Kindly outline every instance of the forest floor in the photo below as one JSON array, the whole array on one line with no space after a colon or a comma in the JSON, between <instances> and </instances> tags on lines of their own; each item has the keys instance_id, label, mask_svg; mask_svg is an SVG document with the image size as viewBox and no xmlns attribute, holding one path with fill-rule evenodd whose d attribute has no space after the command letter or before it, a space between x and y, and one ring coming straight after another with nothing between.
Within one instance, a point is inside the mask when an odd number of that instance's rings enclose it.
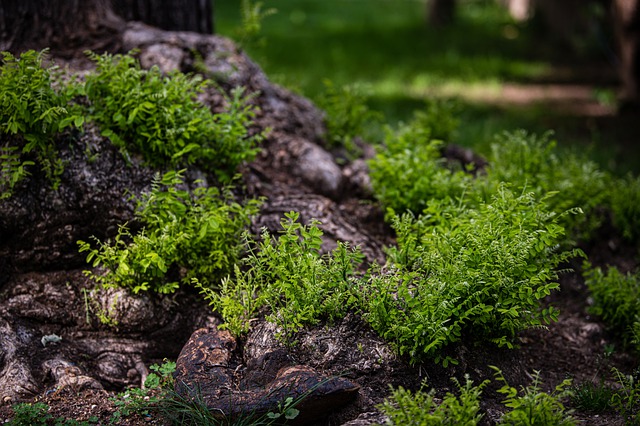
<instances>
[{"instance_id":1,"label":"forest floor","mask_svg":"<svg viewBox=\"0 0 640 426\"><path fill-rule=\"evenodd\" d=\"M356 409L347 408L321 421L321 425L347 424L370 412L375 411L372 403L381 403L388 394L389 385L418 389L424 380L441 394L451 389L450 377L469 373L473 378L487 377L488 365L496 365L504 370L511 368L511 374L522 373L520 384L529 384L535 372L539 370L544 389L548 391L568 377L577 385L589 382L617 386L610 368L615 367L629 374L638 366L638 359L622 349L622 343L608 332L601 320L588 313L591 302L588 291L579 273L573 272L561 276L561 289L543 301L560 309L560 318L546 329L528 330L520 335L518 348L511 350L461 345L456 354L461 363L449 370L433 365L411 366L407 359L396 359L392 366L370 375L358 375L352 379L367 392L368 400ZM489 90L468 91L468 102L481 104L483 108L495 108L497 112L505 110L517 115L520 108L529 109L533 106L541 111L554 114L542 114L543 125L551 129L554 123L561 123L565 129L585 133L588 139L616 140L614 158L638 158L640 131L635 114L616 114L615 107L594 96L600 86L587 84L559 84L553 83L517 84L505 83L497 92ZM49 389L31 399L48 405L52 416L88 421L92 424L109 424L119 408L114 401L118 390L80 390L67 387L60 389ZM582 247L595 266L617 265L624 272L638 268L638 246L626 243L609 229L605 227L591 243ZM351 199L339 206L349 212L350 223L369 229L382 240L393 240L394 236L388 226L383 225L381 212L372 212L371 204ZM624 420L611 410L600 413L576 410L573 415L587 426L624 425ZM486 424L494 424L499 418L502 397L496 393L494 384L488 388L482 406ZM117 419L116 424L129 425L166 424L165 420L156 414L138 415ZM10 401L1 401L0 406L0 424L13 416ZM356 326L364 334L371 332L363 321L351 318L343 321L345 327ZM280 198L299 194L288 194L289 186L273 189ZM285 181L290 178L272 175L268 178L273 182ZM289 170L272 170L268 173L288 174ZM341 365L334 365L331 372L342 371ZM247 169L250 174L263 169ZM580 270L579 262L570 266ZM613 167L622 164L616 160ZM292 354L300 358L305 354Z\"/></svg>"}]
</instances>

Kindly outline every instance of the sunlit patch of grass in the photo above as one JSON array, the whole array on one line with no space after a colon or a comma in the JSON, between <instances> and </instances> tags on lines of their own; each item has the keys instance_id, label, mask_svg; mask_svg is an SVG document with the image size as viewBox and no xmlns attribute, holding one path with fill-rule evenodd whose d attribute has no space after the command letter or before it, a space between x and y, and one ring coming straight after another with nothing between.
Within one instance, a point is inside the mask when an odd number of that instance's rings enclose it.
<instances>
[{"instance_id":1,"label":"sunlit patch of grass","mask_svg":"<svg viewBox=\"0 0 640 426\"><path fill-rule=\"evenodd\" d=\"M409 81L411 92L424 92L452 82L480 82L532 78L544 71L544 64L529 60L531 53L527 51L524 32L516 27L502 9L487 1L468 0L459 7L459 18L452 27L443 29L430 28L425 21L426 3L421 0L264 0L265 7L276 7L279 12L263 21L263 34L267 41L267 45L248 49L250 55L258 60L268 74L280 76L282 82L297 88L306 95L313 98L323 91L322 80L328 78L338 85L356 82L370 84L373 96L388 95L388 87L405 87ZM217 0L216 5L218 32L234 37L234 29L239 23L236 0ZM514 29L505 37L504 26Z\"/></svg>"}]
</instances>

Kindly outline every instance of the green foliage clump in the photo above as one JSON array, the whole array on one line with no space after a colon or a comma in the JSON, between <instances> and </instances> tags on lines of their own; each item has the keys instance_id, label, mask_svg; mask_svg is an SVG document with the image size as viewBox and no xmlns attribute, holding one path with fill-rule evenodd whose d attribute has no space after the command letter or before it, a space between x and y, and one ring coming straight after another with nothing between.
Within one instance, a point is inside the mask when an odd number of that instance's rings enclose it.
<instances>
[{"instance_id":1,"label":"green foliage clump","mask_svg":"<svg viewBox=\"0 0 640 426\"><path fill-rule=\"evenodd\" d=\"M467 375L464 387L457 379L452 378L459 391L459 397L449 391L438 405L436 401L434 388L428 392L421 390L414 393L401 387L392 390L391 395L378 408L389 418L386 424L401 426L410 425L433 426L443 425L458 426L474 426L478 424L484 415L479 414L480 404L480 397L483 389L490 381L486 381L475 387Z\"/></svg>"},{"instance_id":2,"label":"green foliage clump","mask_svg":"<svg viewBox=\"0 0 640 426\"><path fill-rule=\"evenodd\" d=\"M375 112L370 110L366 104L366 95L362 86L354 84L337 87L329 80L324 81L325 90L318 99L318 106L326 112L325 122L327 130L326 139L330 147L344 147L349 154L356 156L361 152L355 142L355 138L360 137L366 138L369 134L369 128L381 117Z\"/></svg>"},{"instance_id":3,"label":"green foliage clump","mask_svg":"<svg viewBox=\"0 0 640 426\"><path fill-rule=\"evenodd\" d=\"M95 417L91 417L88 421L79 421L72 419L66 419L62 417L54 418L49 412L49 405L40 402L34 403L20 403L13 406L14 417L4 424L10 426L46 426L52 424L56 426L88 426L94 424L99 424L99 420Z\"/></svg>"},{"instance_id":4,"label":"green foliage clump","mask_svg":"<svg viewBox=\"0 0 640 426\"><path fill-rule=\"evenodd\" d=\"M594 230L601 225L603 218L596 209L609 203L608 197L611 178L608 174L600 170L595 163L572 153L559 153L556 148L556 141L551 140L549 133L540 137L521 131L502 134L492 146L488 171L488 185L494 187L501 182L508 182L517 190L531 191L542 197L552 192L559 192L560 195L549 200L550 210L560 213L579 206L585 214L565 216L563 221L570 235L587 239Z\"/></svg>"},{"instance_id":5,"label":"green foliage clump","mask_svg":"<svg viewBox=\"0 0 640 426\"><path fill-rule=\"evenodd\" d=\"M111 399L116 407L116 411L111 415L110 424L121 424L123 419L134 414L144 415L148 415L152 412L160 412L163 405L167 402L173 389L174 382L173 375L176 367L176 363L165 359L162 365L154 364L150 366L151 373L148 374L146 379L142 388L132 388L120 393Z\"/></svg>"},{"instance_id":6,"label":"green foliage clump","mask_svg":"<svg viewBox=\"0 0 640 426\"><path fill-rule=\"evenodd\" d=\"M601 317L604 322L628 342L634 338L634 331L638 326L633 326L640 321L640 273L622 273L615 267L610 267L605 274L600 267L593 267L585 262L584 269L585 282L591 293L594 303L589 309L590 312Z\"/></svg>"},{"instance_id":7,"label":"green foliage clump","mask_svg":"<svg viewBox=\"0 0 640 426\"><path fill-rule=\"evenodd\" d=\"M442 144L434 135L441 134L446 138L452 133L455 124L448 124L444 117L436 125L430 117L448 116L436 107L415 116L412 122L399 128L397 132L388 132L385 141L386 147L369 162L372 183L376 196L384 206L400 213L408 210L419 215L430 200L459 200L462 195L466 194L464 202L472 207L480 200L489 201L503 183L508 183L514 191L533 192L540 199L557 192L561 195L547 200L550 210L559 214L579 206L585 215L563 215L562 220L570 238L588 239L604 220L600 207L612 205L612 196L617 200L614 209L622 227L631 236L637 220L637 206L630 200L634 199L633 185L620 185L622 189L611 194L612 177L599 169L595 163L572 153L558 154L555 141L551 140L549 134L540 137L521 131L501 134L493 145L486 172L474 178L460 170L450 170L441 155Z\"/></svg>"},{"instance_id":8,"label":"green foliage clump","mask_svg":"<svg viewBox=\"0 0 640 426\"><path fill-rule=\"evenodd\" d=\"M579 255L578 251L559 252L555 249L564 236L564 229L558 222L559 218L531 193L516 195L502 186L490 202L479 204L477 208L459 207L443 202L431 202L419 218L409 214L394 217L393 225L398 235L398 246L388 249L390 273L373 276L369 284L361 288L361 300L365 318L379 334L394 344L400 354L409 354L414 364L428 357L446 365L452 360L442 355L444 346L461 340L463 334L487 339L501 346L513 347L512 340L518 332L556 319L557 311L553 308L541 309L538 301L558 288L556 267L571 256Z\"/></svg>"},{"instance_id":9,"label":"green foliage clump","mask_svg":"<svg viewBox=\"0 0 640 426\"><path fill-rule=\"evenodd\" d=\"M613 220L616 228L620 230L625 238L630 241L638 241L640 238L640 176L635 178L631 175L627 175L624 179L620 179L615 182L611 196L611 208L613 216Z\"/></svg>"},{"instance_id":10,"label":"green foliage clump","mask_svg":"<svg viewBox=\"0 0 640 426\"><path fill-rule=\"evenodd\" d=\"M578 386L573 386L571 400L574 408L595 413L600 413L605 412L613 408L612 403L612 398L614 394L613 389L602 382L596 384L590 381L586 381Z\"/></svg>"},{"instance_id":11,"label":"green foliage clump","mask_svg":"<svg viewBox=\"0 0 640 426\"><path fill-rule=\"evenodd\" d=\"M139 199L136 215L143 227L139 233L133 235L126 225L121 226L114 242L102 242L96 239L98 247L93 249L88 242L79 241L80 251L88 251L87 261L95 267L102 265L105 270L104 274L87 271L90 276L103 285L129 288L135 293L149 290L160 293L172 293L179 287L179 283L189 284L195 277L204 286L216 286L218 280L227 275L242 253L241 233L250 221L250 216L257 213L259 202L253 199L242 205L233 201L228 189L219 189L212 187L198 187L191 193L178 187L183 183L182 172L169 172L153 181L152 191Z\"/></svg>"},{"instance_id":12,"label":"green foliage clump","mask_svg":"<svg viewBox=\"0 0 640 426\"><path fill-rule=\"evenodd\" d=\"M432 199L457 199L463 194L471 181L471 177L460 170L449 170L441 154L442 142L432 138L433 133L430 121L424 116L417 114L412 122L401 125L397 132L387 128L385 139L385 146L369 163L371 181L376 196L384 206L399 213L410 211L418 215Z\"/></svg>"},{"instance_id":13,"label":"green foliage clump","mask_svg":"<svg viewBox=\"0 0 640 426\"><path fill-rule=\"evenodd\" d=\"M226 321L223 327L230 329L236 335L246 332L249 327L249 322L263 306L270 308L268 320L277 324L281 329L281 335L288 343L293 334L306 324L316 324L322 317L331 320L343 317L353 302L351 290L354 284L353 277L363 257L357 249L352 249L345 243L339 242L337 247L329 254L321 255L322 233L315 221L306 226L298 223L299 213L289 212L281 222L283 230L276 240L266 229L256 250L250 248L254 243L250 238L246 238L249 255L241 261L245 269L236 268L234 278L225 280L220 292L208 290L204 291L205 296Z\"/></svg>"},{"instance_id":14,"label":"green foliage clump","mask_svg":"<svg viewBox=\"0 0 640 426\"><path fill-rule=\"evenodd\" d=\"M227 100L228 107L225 112L214 114L196 99L206 85L199 76L188 76L177 71L166 76L155 66L148 70L141 69L137 60L130 55L89 55L97 63L97 70L86 77L85 90L91 105L91 116L102 129L102 134L110 139L126 156L129 152L140 153L149 164L157 167L195 165L215 174L221 182L230 182L238 165L244 161L252 159L256 152L256 145L262 138L263 134L251 135L248 128L256 111L247 102L242 88L235 89Z\"/></svg>"},{"instance_id":15,"label":"green foliage clump","mask_svg":"<svg viewBox=\"0 0 640 426\"><path fill-rule=\"evenodd\" d=\"M457 103L452 100L428 99L425 102L424 108L414 111L412 121L414 127L420 128L428 131L431 139L439 140L447 143L452 141L460 124L460 120L456 117L459 107Z\"/></svg>"},{"instance_id":16,"label":"green foliage clump","mask_svg":"<svg viewBox=\"0 0 640 426\"><path fill-rule=\"evenodd\" d=\"M453 379L459 390L460 396L448 392L438 405L434 389L428 392L421 390L413 393L402 388L392 389L392 393L378 408L389 417L387 424L400 426L409 425L434 426L446 425L457 426L473 426L479 424L483 416L479 414L481 390L491 382L486 380L476 387L466 376L466 382L463 387L457 380ZM534 373L533 383L519 392L516 388L509 386L500 370L496 367L492 367L496 372L496 380L504 385L497 391L505 396L503 403L508 410L497 424L508 426L568 426L577 424L570 410L566 410L561 400L571 395L571 380L565 380L550 394L542 391L539 372Z\"/></svg>"},{"instance_id":17,"label":"green foliage clump","mask_svg":"<svg viewBox=\"0 0 640 426\"><path fill-rule=\"evenodd\" d=\"M571 379L565 379L561 384L557 385L551 394L541 391L540 373L536 371L533 377L533 383L520 391L508 384L499 368L493 367L496 372L496 380L503 383L502 387L497 391L505 396L503 403L511 410L504 414L498 425L513 426L540 425L551 426L571 426L576 424L576 420L571 415L571 411L566 409L560 399L571 396Z\"/></svg>"},{"instance_id":18,"label":"green foliage clump","mask_svg":"<svg viewBox=\"0 0 640 426\"><path fill-rule=\"evenodd\" d=\"M43 67L46 51L36 52L32 50L22 53L18 59L9 52L2 52L3 63L0 69L0 134L13 135L0 145L0 198L10 197L16 184L29 174L28 167L38 164L56 189L59 185L64 166L57 154L54 137L58 133L71 126L79 127L83 124L84 118L68 107L70 92L61 87L56 88L54 84L56 66Z\"/></svg>"},{"instance_id":19,"label":"green foliage clump","mask_svg":"<svg viewBox=\"0 0 640 426\"><path fill-rule=\"evenodd\" d=\"M614 367L612 371L615 375L620 388L612 395L611 403L615 410L623 416L626 425L640 425L640 370L636 370L634 374L625 375L621 371Z\"/></svg>"},{"instance_id":20,"label":"green foliage clump","mask_svg":"<svg viewBox=\"0 0 640 426\"><path fill-rule=\"evenodd\" d=\"M246 47L252 45L258 47L263 47L266 43L265 37L258 37L261 32L263 20L269 16L277 13L277 9L273 8L263 9L264 2L255 2L252 0L241 0L240 6L241 24L236 30L241 44Z\"/></svg>"}]
</instances>

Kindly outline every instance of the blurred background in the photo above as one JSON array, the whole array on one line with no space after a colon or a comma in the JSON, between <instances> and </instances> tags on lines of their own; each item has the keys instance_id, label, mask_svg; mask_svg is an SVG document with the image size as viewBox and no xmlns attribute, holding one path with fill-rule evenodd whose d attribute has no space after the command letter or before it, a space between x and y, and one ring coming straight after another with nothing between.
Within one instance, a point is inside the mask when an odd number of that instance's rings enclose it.
<instances>
[{"instance_id":1,"label":"blurred background","mask_svg":"<svg viewBox=\"0 0 640 426\"><path fill-rule=\"evenodd\" d=\"M239 0L214 0L215 32L235 39L263 69L272 80L315 101L322 97L328 85L357 87L371 109L382 112L385 122L392 126L409 119L414 110L425 108L425 103L440 99L460 120L451 142L484 152L497 133L520 128L541 134L552 129L561 147L588 153L591 158L620 175L640 169L640 127L637 112L626 113L620 101L621 83L617 69L620 61L608 2L580 0L548 1L538 0L535 8L526 0L306 0L265 0L261 2ZM369 138L376 139L376 131Z\"/></svg>"}]
</instances>

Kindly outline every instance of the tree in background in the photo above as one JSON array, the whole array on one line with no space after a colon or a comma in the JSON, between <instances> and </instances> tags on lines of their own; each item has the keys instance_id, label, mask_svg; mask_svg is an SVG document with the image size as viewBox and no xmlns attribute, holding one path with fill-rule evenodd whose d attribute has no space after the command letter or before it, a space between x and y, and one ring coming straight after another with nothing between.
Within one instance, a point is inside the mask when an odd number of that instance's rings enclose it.
<instances>
[{"instance_id":1,"label":"tree in background","mask_svg":"<svg viewBox=\"0 0 640 426\"><path fill-rule=\"evenodd\" d=\"M607 11L605 15L614 31L616 37L618 62L617 66L621 84L621 90L620 99L624 108L629 106L632 111L640 110L640 0L497 0L508 9L511 15L515 20L522 21L530 18L537 14L540 15L550 36L557 42L561 44L570 44L571 40L588 31L589 23L585 11L595 3L599 3L603 9ZM455 15L456 0L428 0L427 5L428 23L437 27L452 23Z\"/></svg>"},{"instance_id":2,"label":"tree in background","mask_svg":"<svg viewBox=\"0 0 640 426\"><path fill-rule=\"evenodd\" d=\"M59 54L72 55L85 49L98 51L119 49L120 43L120 35L125 25L125 21L113 12L110 0L58 1L40 0L1 0L0 5L0 50L18 52L30 49L40 50L45 47L50 47Z\"/></svg>"},{"instance_id":3,"label":"tree in background","mask_svg":"<svg viewBox=\"0 0 640 426\"><path fill-rule=\"evenodd\" d=\"M622 84L622 100L626 105L631 106L634 110L640 108L640 0L613 0L613 19L616 24L614 28L618 42L619 62L620 77Z\"/></svg>"},{"instance_id":4,"label":"tree in background","mask_svg":"<svg viewBox=\"0 0 640 426\"><path fill-rule=\"evenodd\" d=\"M213 0L112 0L115 12L128 21L140 21L170 31L191 31L208 34L213 33Z\"/></svg>"},{"instance_id":5,"label":"tree in background","mask_svg":"<svg viewBox=\"0 0 640 426\"><path fill-rule=\"evenodd\" d=\"M431 0L427 2L427 16L429 24L436 26L445 26L453 23L456 6L456 0Z\"/></svg>"},{"instance_id":6,"label":"tree in background","mask_svg":"<svg viewBox=\"0 0 640 426\"><path fill-rule=\"evenodd\" d=\"M30 0L1 0L0 5L0 49L14 52L49 47L57 54L71 56L87 49L95 51L118 51L121 44L120 37L127 20L139 20L167 30L187 30L211 34L213 30L212 0L92 0L70 1Z\"/></svg>"}]
</instances>

